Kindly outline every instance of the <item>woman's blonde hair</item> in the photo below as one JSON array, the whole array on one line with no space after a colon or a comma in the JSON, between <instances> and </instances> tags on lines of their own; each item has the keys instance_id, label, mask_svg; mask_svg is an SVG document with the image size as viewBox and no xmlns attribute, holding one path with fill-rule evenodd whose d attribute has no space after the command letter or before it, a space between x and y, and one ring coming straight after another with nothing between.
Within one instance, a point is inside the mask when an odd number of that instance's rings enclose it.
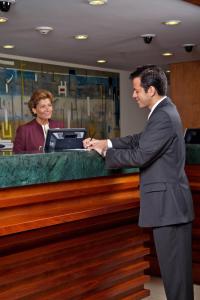
<instances>
[{"instance_id":1,"label":"woman's blonde hair","mask_svg":"<svg viewBox=\"0 0 200 300\"><path fill-rule=\"evenodd\" d=\"M53 102L53 95L50 91L43 89L38 89L34 91L28 103L28 106L32 115L35 116L37 115L32 111L33 108L37 108L36 107L40 101L41 100L45 99L49 99L52 104Z\"/></svg>"}]
</instances>

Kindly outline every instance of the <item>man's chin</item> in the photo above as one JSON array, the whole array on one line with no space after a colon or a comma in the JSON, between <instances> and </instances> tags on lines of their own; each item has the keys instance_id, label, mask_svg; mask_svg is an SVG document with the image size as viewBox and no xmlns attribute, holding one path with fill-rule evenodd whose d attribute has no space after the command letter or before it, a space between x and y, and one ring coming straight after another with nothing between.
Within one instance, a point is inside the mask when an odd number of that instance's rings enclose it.
<instances>
[{"instance_id":1,"label":"man's chin","mask_svg":"<svg viewBox=\"0 0 200 300\"><path fill-rule=\"evenodd\" d=\"M139 108L145 108L147 106L143 104L141 104L143 103L138 103Z\"/></svg>"}]
</instances>

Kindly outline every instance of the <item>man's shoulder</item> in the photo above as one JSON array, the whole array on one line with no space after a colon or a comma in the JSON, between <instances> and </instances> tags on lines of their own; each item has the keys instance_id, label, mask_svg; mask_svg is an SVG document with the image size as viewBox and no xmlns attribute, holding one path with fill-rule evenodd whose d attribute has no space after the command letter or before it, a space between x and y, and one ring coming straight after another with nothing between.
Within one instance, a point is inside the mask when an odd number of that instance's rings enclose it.
<instances>
[{"instance_id":1,"label":"man's shoulder","mask_svg":"<svg viewBox=\"0 0 200 300\"><path fill-rule=\"evenodd\" d=\"M172 114L178 114L178 113L177 109L175 105L171 100L169 97L166 97L158 106L156 111L161 114L172 115L170 114L174 115Z\"/></svg>"},{"instance_id":2,"label":"man's shoulder","mask_svg":"<svg viewBox=\"0 0 200 300\"><path fill-rule=\"evenodd\" d=\"M159 121L162 123L171 123L171 124L174 128L177 127L182 126L182 124L180 116L175 104L173 103L169 97L167 97L165 103L163 100L163 105L161 105L158 108L156 113L152 119L153 122L153 120L157 122Z\"/></svg>"}]
</instances>

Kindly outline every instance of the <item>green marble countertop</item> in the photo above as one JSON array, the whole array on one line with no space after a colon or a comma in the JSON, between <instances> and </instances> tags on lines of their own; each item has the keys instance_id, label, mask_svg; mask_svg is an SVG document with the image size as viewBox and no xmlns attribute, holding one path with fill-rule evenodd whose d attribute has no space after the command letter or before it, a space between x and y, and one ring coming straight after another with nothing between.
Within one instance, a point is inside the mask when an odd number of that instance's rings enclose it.
<instances>
[{"instance_id":1,"label":"green marble countertop","mask_svg":"<svg viewBox=\"0 0 200 300\"><path fill-rule=\"evenodd\" d=\"M22 186L26 185L56 182L68 180L82 179L124 173L131 173L138 172L139 168L112 170L105 169L104 159L94 151L89 152L87 151L74 151L61 152L41 153L12 155L12 153L7 152L1 153L0 158L0 188Z\"/></svg>"},{"instance_id":2,"label":"green marble countertop","mask_svg":"<svg viewBox=\"0 0 200 300\"><path fill-rule=\"evenodd\" d=\"M44 153L22 154L15 155L8 151L0 151L0 188L12 187L54 182L70 180L82 179L103 176L107 176L115 174L132 173L138 173L139 169L137 168L127 169L109 170L105 168L104 159L94 151L89 152L87 151L73 151L59 152ZM200 145L186 145L186 164L200 164Z\"/></svg>"}]
</instances>

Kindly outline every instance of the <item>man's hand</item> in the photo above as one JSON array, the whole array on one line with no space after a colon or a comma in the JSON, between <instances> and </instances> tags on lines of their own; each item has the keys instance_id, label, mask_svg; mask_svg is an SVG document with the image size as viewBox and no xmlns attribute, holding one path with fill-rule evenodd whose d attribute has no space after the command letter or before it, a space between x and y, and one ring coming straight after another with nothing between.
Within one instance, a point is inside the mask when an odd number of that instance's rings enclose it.
<instances>
[{"instance_id":1,"label":"man's hand","mask_svg":"<svg viewBox=\"0 0 200 300\"><path fill-rule=\"evenodd\" d=\"M106 154L107 148L108 150L107 140L100 140L88 138L84 140L83 143L84 148L88 149L90 152L90 150L94 150L98 152L98 153L104 157Z\"/></svg>"}]
</instances>

